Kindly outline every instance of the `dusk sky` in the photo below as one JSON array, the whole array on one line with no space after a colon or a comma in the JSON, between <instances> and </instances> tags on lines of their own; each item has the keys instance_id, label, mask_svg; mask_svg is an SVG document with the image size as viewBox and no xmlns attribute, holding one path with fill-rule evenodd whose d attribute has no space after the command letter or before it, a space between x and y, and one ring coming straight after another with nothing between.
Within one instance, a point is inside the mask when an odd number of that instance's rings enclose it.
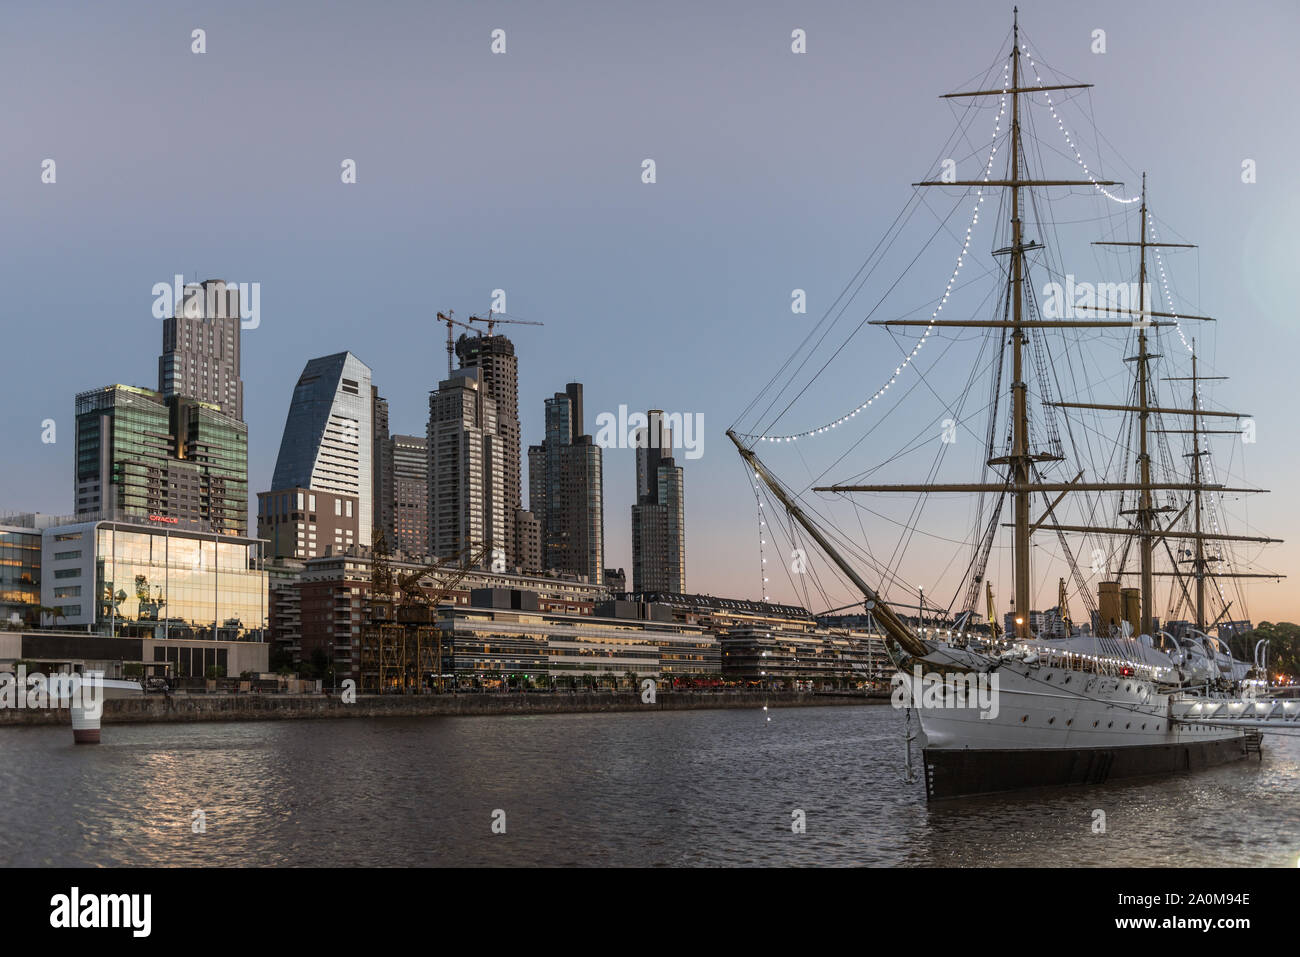
<instances>
[{"instance_id":1,"label":"dusk sky","mask_svg":"<svg viewBox=\"0 0 1300 957\"><path fill-rule=\"evenodd\" d=\"M5 11L0 102L4 315L1 512L73 511L74 394L114 382L156 387L162 323L151 314L153 285L183 276L261 283L260 326L243 332L243 375L250 440L250 501L269 484L293 385L307 359L349 349L371 367L397 433L424 433L428 393L445 374L445 332L435 312L486 313L493 289L505 289L509 315L546 324L508 329L518 353L524 446L542 440L544 399L574 379L584 384L588 432L600 412L655 408L704 416L703 456L685 465L688 589L736 597L761 597L754 494L725 432L844 290L921 179L938 178L937 156L965 113L939 94L972 88L1009 49L1011 2L850 3L664 2L48 4ZM1057 101L1086 161L1134 196L1144 169L1162 237L1199 245L1198 251L1164 256L1181 310L1219 319L1195 328L1204 374L1232 377L1206 392L1212 405L1254 415L1259 441L1223 448L1219 478L1275 492L1227 506L1236 532L1281 537L1287 544L1237 552L1241 568L1291 574L1290 582L1251 585L1248 612L1256 620L1295 620L1300 516L1295 454L1299 190L1297 186L1300 7L1293 2L1173 2L1019 3L1024 42L1051 67L1043 82L1091 82L1094 90ZM812 429L858 406L894 373L905 337L866 327L774 431ZM923 403L917 420L897 413L873 440L848 451L877 413L860 416L820 452L760 447L764 460L801 488L829 467L828 480L847 480L894 453L936 414ZM1054 210L1056 223L1076 230L1063 253L1067 269L1093 280L1119 262L1087 247L1094 238L1135 239L1134 210L1078 191ZM879 318L929 314L948 280L972 203L954 188L928 198L933 211L959 210ZM954 522L910 543L901 573L947 605L968 555L967 502L949 506ZM604 454L606 566L630 568L634 453L614 448ZM903 270L880 268L820 352L824 361ZM954 159L974 178L997 110L986 103ZM1079 173L1046 112L1037 131L1054 172ZM924 208L893 257L905 266L940 223ZM862 529L883 561L898 545L899 528L886 519ZM920 353L938 392L968 376L931 367L942 341ZM1159 341L1174 377L1186 372L1172 331ZM993 232L975 238L970 269L988 268ZM1055 604L1055 573L1034 574L1040 606ZM912 469L876 473L878 482L925 477L929 453ZM978 314L982 292L946 306L945 317ZM774 600L805 601L783 575L771 576ZM951 482L975 480L971 455L945 474ZM1000 601L1010 592L1009 569L994 564ZM807 314L791 313L792 289L807 291ZM906 371L880 409L917 383ZM791 53L792 30L806 30L807 53ZM340 182L343 160L356 160L357 183ZM41 443L43 419L57 422L57 442ZM491 53L493 30L505 30L506 53ZM206 53L191 52L193 30L206 31ZM645 158L656 161L656 183L641 182ZM57 181L42 183L43 160L56 161ZM1242 182L1243 161L1254 160L1257 182ZM1105 54L1091 52L1096 29L1106 32Z\"/></svg>"}]
</instances>

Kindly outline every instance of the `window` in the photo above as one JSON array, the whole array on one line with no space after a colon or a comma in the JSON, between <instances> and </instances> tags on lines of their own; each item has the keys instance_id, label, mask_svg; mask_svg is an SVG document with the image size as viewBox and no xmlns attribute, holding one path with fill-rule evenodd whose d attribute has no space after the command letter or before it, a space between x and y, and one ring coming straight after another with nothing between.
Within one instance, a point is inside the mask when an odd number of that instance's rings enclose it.
<instances>
[{"instance_id":1,"label":"window","mask_svg":"<svg viewBox=\"0 0 1300 957\"><path fill-rule=\"evenodd\" d=\"M55 579L79 578L81 575L81 569L77 568L73 568L71 569L60 569L55 571Z\"/></svg>"},{"instance_id":2,"label":"window","mask_svg":"<svg viewBox=\"0 0 1300 957\"><path fill-rule=\"evenodd\" d=\"M57 587L53 590L55 599L62 598L81 597L81 585L73 586Z\"/></svg>"},{"instance_id":3,"label":"window","mask_svg":"<svg viewBox=\"0 0 1300 957\"><path fill-rule=\"evenodd\" d=\"M346 503L346 516L350 518L353 517L353 502L350 498Z\"/></svg>"},{"instance_id":4,"label":"window","mask_svg":"<svg viewBox=\"0 0 1300 957\"><path fill-rule=\"evenodd\" d=\"M342 516L342 504L341 500L336 498L334 502L335 509L335 516Z\"/></svg>"},{"instance_id":5,"label":"window","mask_svg":"<svg viewBox=\"0 0 1300 957\"><path fill-rule=\"evenodd\" d=\"M81 550L70 551L56 552L54 555L54 559L59 561L79 559L81 556Z\"/></svg>"},{"instance_id":6,"label":"window","mask_svg":"<svg viewBox=\"0 0 1300 957\"><path fill-rule=\"evenodd\" d=\"M83 534L79 532L77 533L68 533L60 534L55 536L55 541L72 541L81 540Z\"/></svg>"}]
</instances>

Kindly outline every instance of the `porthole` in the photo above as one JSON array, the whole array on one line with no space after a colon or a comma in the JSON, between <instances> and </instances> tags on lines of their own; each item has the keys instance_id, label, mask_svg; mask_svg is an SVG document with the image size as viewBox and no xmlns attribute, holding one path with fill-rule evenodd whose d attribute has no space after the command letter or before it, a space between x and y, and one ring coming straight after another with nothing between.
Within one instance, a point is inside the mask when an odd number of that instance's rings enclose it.
<instances>
[{"instance_id":1,"label":"porthole","mask_svg":"<svg viewBox=\"0 0 1300 957\"><path fill-rule=\"evenodd\" d=\"M1072 724L1073 718L1070 719L1067 719L1067 726L1073 725Z\"/></svg>"},{"instance_id":2,"label":"porthole","mask_svg":"<svg viewBox=\"0 0 1300 957\"><path fill-rule=\"evenodd\" d=\"M1024 723L1028 720L1027 719L1028 715L1024 715L1021 720L1023 724Z\"/></svg>"}]
</instances>

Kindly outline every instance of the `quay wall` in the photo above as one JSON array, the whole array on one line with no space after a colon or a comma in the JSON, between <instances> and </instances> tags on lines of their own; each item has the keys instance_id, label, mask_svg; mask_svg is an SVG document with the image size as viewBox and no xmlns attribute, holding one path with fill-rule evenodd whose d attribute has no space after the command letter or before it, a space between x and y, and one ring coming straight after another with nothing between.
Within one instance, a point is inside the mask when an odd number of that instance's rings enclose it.
<instances>
[{"instance_id":1,"label":"quay wall","mask_svg":"<svg viewBox=\"0 0 1300 957\"><path fill-rule=\"evenodd\" d=\"M344 703L339 695L243 694L154 694L105 701L102 721L104 725L161 722L286 720L352 718L583 713L718 709L742 709L879 704L888 702L888 694L777 692L733 692L713 693L659 692L654 703L642 703L640 693L539 692L531 693L470 693L431 695L357 695L354 703ZM71 724L68 709L28 709L0 708L0 727Z\"/></svg>"}]
</instances>

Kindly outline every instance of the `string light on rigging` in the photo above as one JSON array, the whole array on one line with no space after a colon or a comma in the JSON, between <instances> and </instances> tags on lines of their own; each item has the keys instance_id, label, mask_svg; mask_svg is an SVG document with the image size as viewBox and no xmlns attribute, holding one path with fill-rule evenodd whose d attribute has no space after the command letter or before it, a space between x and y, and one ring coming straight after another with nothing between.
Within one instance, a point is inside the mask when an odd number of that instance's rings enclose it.
<instances>
[{"instance_id":1,"label":"string light on rigging","mask_svg":"<svg viewBox=\"0 0 1300 957\"><path fill-rule=\"evenodd\" d=\"M967 227L961 253L957 257L956 264L938 304L931 316L929 323L916 343L888 381L859 406L825 425L796 433L781 435L760 435L744 433L736 433L746 438L766 442L792 442L799 438L820 435L855 417L857 413L865 410L884 394L916 357L934 330L933 324L950 297L970 246L974 228L979 223L979 208L985 198L982 187L977 190L977 201L973 209L971 222ZM1009 83L1009 66L1004 66L1003 90L992 136L993 144L984 170L984 180L988 181L991 175L993 163L1000 148L996 141L1001 131L1001 122L1006 110L1006 100Z\"/></svg>"}]
</instances>

